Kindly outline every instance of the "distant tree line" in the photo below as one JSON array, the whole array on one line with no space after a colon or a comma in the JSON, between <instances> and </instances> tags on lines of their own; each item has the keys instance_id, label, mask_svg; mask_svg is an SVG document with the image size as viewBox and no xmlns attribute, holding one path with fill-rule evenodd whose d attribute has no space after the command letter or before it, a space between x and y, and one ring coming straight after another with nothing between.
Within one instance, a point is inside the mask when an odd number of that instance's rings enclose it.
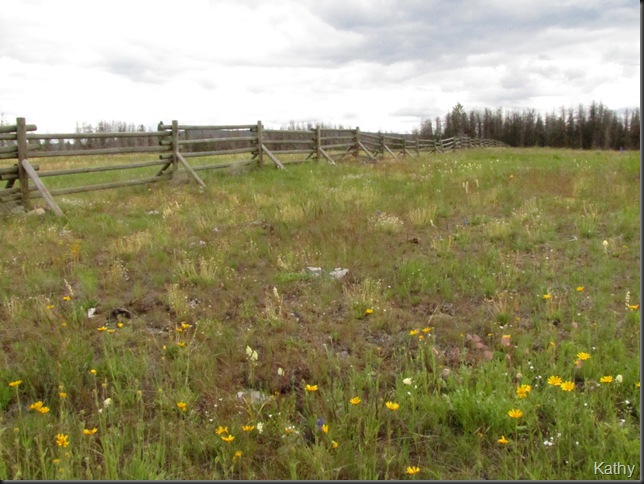
<instances>
[{"instance_id":1,"label":"distant tree line","mask_svg":"<svg viewBox=\"0 0 644 484\"><path fill-rule=\"evenodd\" d=\"M494 110L489 108L466 111L459 102L442 118L436 117L434 122L428 119L422 121L420 127L404 137L412 139L418 136L423 139L446 138L461 136L495 139L517 147L530 147L534 146L581 149L640 149L640 109L636 108L619 114L600 103L594 102L589 106L579 105L577 109L563 108L544 115L533 109L505 111L500 108ZM42 151L143 146L158 146L158 136L128 138L118 137L74 139L61 142L46 140L39 143ZM309 131L319 126L326 130L325 136L341 135L342 125L291 121L280 127L281 133L271 133L268 139L279 140L307 139L306 135L291 133L295 131ZM100 121L95 126L89 123L76 124L75 133L143 133L156 131L143 125L118 121ZM252 137L250 132L219 130L192 130L188 135L192 139L200 139L243 136ZM199 143L185 146L186 151L204 151L211 149L227 149L242 147L247 141L227 141L217 143L215 148L212 143ZM293 145L273 143L272 149L287 149ZM2 115L0 119L0 125L9 124ZM12 143L0 141L0 146Z\"/></svg>"},{"instance_id":2,"label":"distant tree line","mask_svg":"<svg viewBox=\"0 0 644 484\"><path fill-rule=\"evenodd\" d=\"M433 124L430 120L424 120L416 131L421 138L449 138L453 136L464 136L496 139L517 147L545 146L578 149L640 149L640 112L638 108L619 114L600 103L594 102L589 106L579 105L576 110L561 108L544 116L533 109L516 110L505 112L500 108L493 110L489 108L468 111L459 103L442 119L438 116Z\"/></svg>"}]
</instances>

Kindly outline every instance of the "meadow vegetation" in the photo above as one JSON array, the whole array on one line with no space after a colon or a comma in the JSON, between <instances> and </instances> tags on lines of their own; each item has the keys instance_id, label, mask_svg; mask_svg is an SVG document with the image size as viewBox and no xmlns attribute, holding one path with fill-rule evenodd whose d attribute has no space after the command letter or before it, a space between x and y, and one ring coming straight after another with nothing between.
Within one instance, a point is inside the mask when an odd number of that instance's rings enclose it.
<instances>
[{"instance_id":1,"label":"meadow vegetation","mask_svg":"<svg viewBox=\"0 0 644 484\"><path fill-rule=\"evenodd\" d=\"M56 197L66 217L3 216L0 261L0 479L592 479L594 461L637 464L635 480L640 473L640 153L531 149L480 149L369 163L349 159L336 165L309 162L277 170L270 168L199 172L208 187L171 183ZM112 173L80 177L86 185ZM349 269L342 278L328 275L335 268ZM45 179L49 187L63 186L63 180ZM93 162L79 158L67 166Z\"/></svg>"}]
</instances>

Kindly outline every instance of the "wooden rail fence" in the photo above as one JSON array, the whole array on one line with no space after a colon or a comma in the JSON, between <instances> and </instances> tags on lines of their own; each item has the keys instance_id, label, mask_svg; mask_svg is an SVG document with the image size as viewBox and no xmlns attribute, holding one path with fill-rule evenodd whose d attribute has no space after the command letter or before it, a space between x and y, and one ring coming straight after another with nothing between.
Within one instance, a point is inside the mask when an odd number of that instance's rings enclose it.
<instances>
[{"instance_id":1,"label":"wooden rail fence","mask_svg":"<svg viewBox=\"0 0 644 484\"><path fill-rule=\"evenodd\" d=\"M465 137L454 137L446 139L421 139L417 136L362 132L358 129L330 129L318 127L308 130L266 130L261 122L245 125L181 125L175 120L169 124L159 123L156 132L111 132L38 134L36 125L26 123L25 118L17 118L15 125L0 126L0 160L18 160L13 166L0 167L0 181L6 181L5 187L0 187L0 213L7 213L17 206L30 210L32 198L42 197L55 215L62 216L63 212L54 200L54 196L153 183L171 179L182 167L197 184L205 186L197 171L248 165L263 166L268 158L279 170L289 163L300 163L310 160L325 160L332 165L348 156L359 157L363 152L369 162L385 155L396 159L419 156L421 152L439 153L470 148L508 146L500 141ZM87 173L144 168L158 165L159 169L154 176L114 182L54 189L48 190L41 178ZM128 154L152 155L155 159L123 164L65 169L41 170L41 165L29 161L42 158ZM234 155L248 154L249 158L223 163L211 163L213 157ZM95 145L107 145L107 141L132 142L132 146L104 147ZM302 159L292 160L278 159L283 155L303 155ZM188 163L190 158L208 158L206 164ZM71 139L77 144L69 148Z\"/></svg>"}]
</instances>

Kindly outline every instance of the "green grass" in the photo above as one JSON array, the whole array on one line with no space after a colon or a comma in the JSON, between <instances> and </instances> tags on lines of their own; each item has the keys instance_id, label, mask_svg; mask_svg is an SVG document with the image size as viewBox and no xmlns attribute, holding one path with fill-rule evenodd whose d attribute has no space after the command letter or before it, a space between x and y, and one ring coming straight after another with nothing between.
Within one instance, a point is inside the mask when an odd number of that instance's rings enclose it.
<instances>
[{"instance_id":1,"label":"green grass","mask_svg":"<svg viewBox=\"0 0 644 484\"><path fill-rule=\"evenodd\" d=\"M272 168L199 172L207 185L169 183L56 197L66 217L3 217L0 259L0 479L519 479L593 479L594 462L637 465L633 478L639 478L640 435L640 244L639 153L521 149L484 149L365 164L348 160L336 165L312 162L276 170ZM112 173L76 175L79 185L115 180ZM59 167L85 166L102 160L78 158L59 163ZM575 384L571 392L546 382L552 375ZM350 269L339 281L327 274L335 268ZM48 186L65 187L65 179L43 178ZM520 384L532 386L525 399L516 394ZM69 446L56 445L56 434L67 435ZM524 412L517 420L507 414L512 408ZM39 400L49 412L28 408ZM322 276L307 271L307 267L322 267ZM387 409L386 401L400 404L398 410ZM131 318L111 313L121 307Z\"/></svg>"}]
</instances>

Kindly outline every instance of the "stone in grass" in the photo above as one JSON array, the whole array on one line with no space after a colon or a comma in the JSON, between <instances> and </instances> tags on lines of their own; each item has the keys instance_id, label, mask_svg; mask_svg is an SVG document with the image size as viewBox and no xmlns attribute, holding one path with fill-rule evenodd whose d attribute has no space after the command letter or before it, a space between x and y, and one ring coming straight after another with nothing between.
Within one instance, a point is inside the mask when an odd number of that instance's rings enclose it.
<instances>
[{"instance_id":1,"label":"stone in grass","mask_svg":"<svg viewBox=\"0 0 644 484\"><path fill-rule=\"evenodd\" d=\"M237 398L245 401L252 404L263 404L273 398L271 396L259 391L250 389L245 389L236 393Z\"/></svg>"},{"instance_id":2,"label":"stone in grass","mask_svg":"<svg viewBox=\"0 0 644 484\"><path fill-rule=\"evenodd\" d=\"M329 273L332 278L337 279L341 279L346 276L349 271L348 269L336 268L334 270Z\"/></svg>"},{"instance_id":3,"label":"stone in grass","mask_svg":"<svg viewBox=\"0 0 644 484\"><path fill-rule=\"evenodd\" d=\"M28 214L25 214L29 216L33 215L37 215L41 216L45 214L46 213L44 209L39 207L40 208L37 208L26 213Z\"/></svg>"},{"instance_id":4,"label":"stone in grass","mask_svg":"<svg viewBox=\"0 0 644 484\"><path fill-rule=\"evenodd\" d=\"M322 273L322 268L320 267L306 267L305 271L310 275L316 277L320 276Z\"/></svg>"}]
</instances>

